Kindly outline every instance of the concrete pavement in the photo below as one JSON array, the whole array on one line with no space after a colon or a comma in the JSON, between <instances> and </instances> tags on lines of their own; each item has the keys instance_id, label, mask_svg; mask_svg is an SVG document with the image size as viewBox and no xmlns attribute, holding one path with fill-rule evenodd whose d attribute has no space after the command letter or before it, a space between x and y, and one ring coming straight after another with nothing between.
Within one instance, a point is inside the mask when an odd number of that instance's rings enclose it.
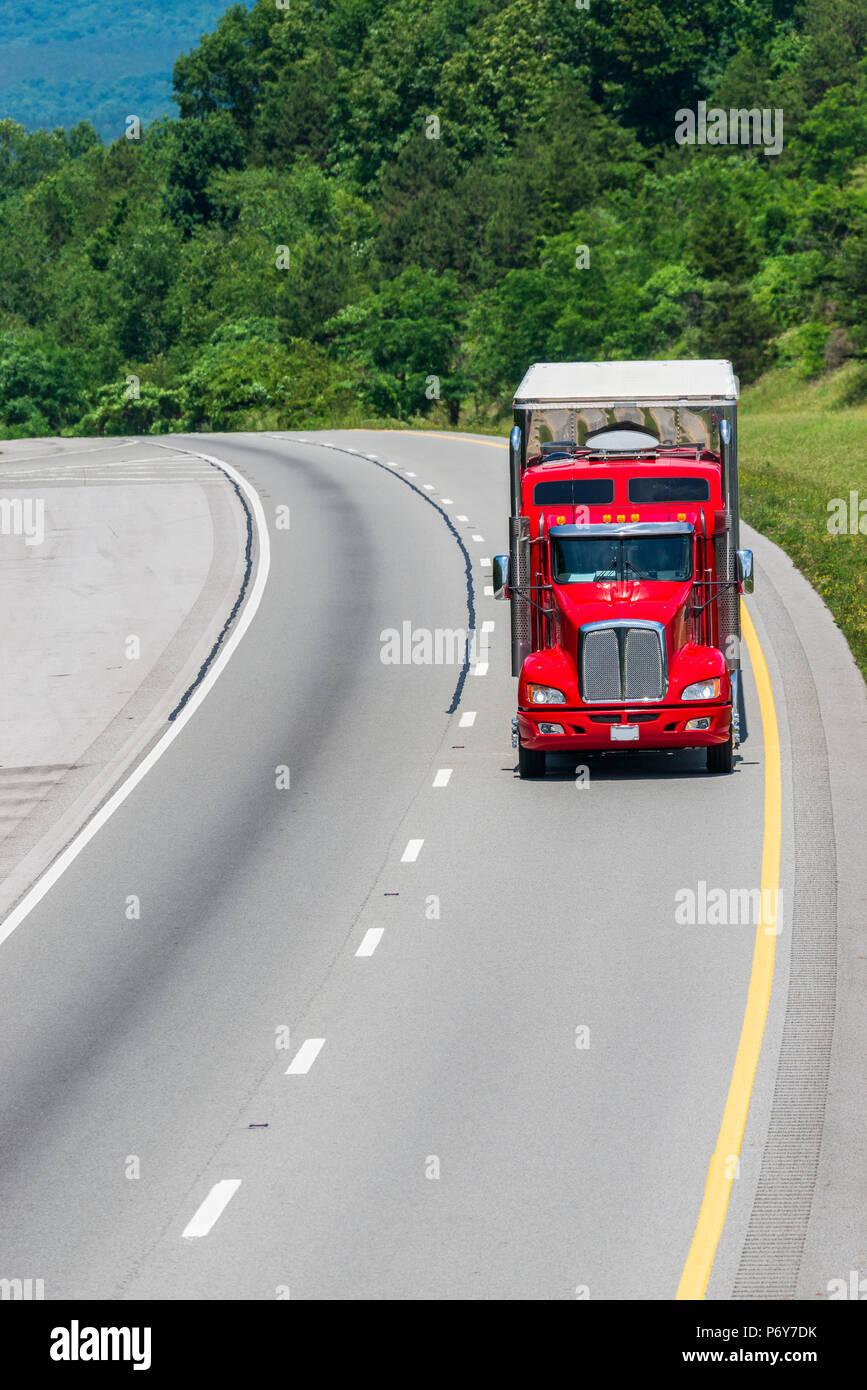
<instances>
[{"instance_id":1,"label":"concrete pavement","mask_svg":"<svg viewBox=\"0 0 867 1390\"><path fill-rule=\"evenodd\" d=\"M257 488L271 526L271 573L258 613L232 661L183 733L3 948L0 982L2 1274L45 1279L47 1297L256 1298L673 1298L693 1233L741 1028L756 927L678 924L675 894L700 882L744 890L760 882L764 749L753 695L749 737L730 779L707 777L701 754L590 759L589 783L579 789L567 758L541 783L519 783L507 734L515 693L508 671L508 609L490 598L490 557L506 545L506 450L495 442L351 431L298 440L252 436L185 441L228 461ZM863 1256L863 1229L849 1207L859 1180L842 1176L854 1133L852 1041L862 1035L854 988L838 992L817 1143L815 1105L791 1109L792 1060L815 1040L791 987L795 981L827 1006L827 933L841 921L855 963L858 872L850 863L864 761L863 696L825 613L803 596L804 582L763 542L753 612L779 703L784 775L783 895L793 908L777 946L776 977L740 1166L708 1294L751 1298L762 1280L795 1280L790 1297L810 1297ZM471 612L490 629L487 673L380 660L385 630L466 628ZM808 1112L807 1186L786 1190L778 1161ZM780 1196L801 1226L782 1254L768 1235L768 1213ZM829 870L805 855L817 834L847 867L828 915ZM777 605L790 617L812 673L833 658L835 678L807 688ZM809 784L824 770L828 796L805 821ZM804 874L824 891L798 919ZM824 952L812 963L803 943L820 919ZM812 763L791 732L813 718ZM124 918L129 894L140 897L140 919ZM276 528L279 506L291 507L291 529Z\"/></svg>"},{"instance_id":2,"label":"concrete pavement","mask_svg":"<svg viewBox=\"0 0 867 1390\"><path fill-rule=\"evenodd\" d=\"M5 599L0 614L0 918L124 775L141 757L207 659L241 587L245 570L246 516L226 476L209 464L146 442L29 440L6 442L0 451L0 518L0 564ZM30 513L41 518L41 534L27 537L21 525Z\"/></svg>"}]
</instances>

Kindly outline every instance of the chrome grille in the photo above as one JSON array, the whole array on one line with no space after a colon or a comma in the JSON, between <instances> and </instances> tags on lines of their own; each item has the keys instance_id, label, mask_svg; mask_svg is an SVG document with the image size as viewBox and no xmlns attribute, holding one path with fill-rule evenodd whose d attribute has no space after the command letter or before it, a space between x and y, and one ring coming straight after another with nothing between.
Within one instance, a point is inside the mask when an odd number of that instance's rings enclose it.
<instances>
[{"instance_id":1,"label":"chrome grille","mask_svg":"<svg viewBox=\"0 0 867 1390\"><path fill-rule=\"evenodd\" d=\"M624 625L583 628L580 635L580 682L582 699L588 703L660 701L664 698L667 682L664 647L664 633L656 625L645 627Z\"/></svg>"},{"instance_id":2,"label":"chrome grille","mask_svg":"<svg viewBox=\"0 0 867 1390\"><path fill-rule=\"evenodd\" d=\"M610 628L594 630L585 634L582 646L581 679L582 696L585 700L597 702L621 699L620 655L616 630Z\"/></svg>"},{"instance_id":3,"label":"chrome grille","mask_svg":"<svg viewBox=\"0 0 867 1390\"><path fill-rule=\"evenodd\" d=\"M632 628L625 630L625 658L624 663L625 685L624 698L628 700L657 700L662 698L664 691L661 645L656 631L651 629Z\"/></svg>"}]
</instances>

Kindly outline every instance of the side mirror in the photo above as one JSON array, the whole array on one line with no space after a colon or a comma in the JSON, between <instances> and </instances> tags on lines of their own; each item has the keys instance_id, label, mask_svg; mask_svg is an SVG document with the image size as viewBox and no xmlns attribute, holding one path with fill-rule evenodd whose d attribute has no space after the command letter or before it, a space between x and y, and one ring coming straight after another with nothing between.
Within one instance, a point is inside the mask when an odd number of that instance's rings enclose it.
<instances>
[{"instance_id":1,"label":"side mirror","mask_svg":"<svg viewBox=\"0 0 867 1390\"><path fill-rule=\"evenodd\" d=\"M510 555L493 556L493 579L494 599L503 600L509 598L508 589L510 574Z\"/></svg>"},{"instance_id":2,"label":"side mirror","mask_svg":"<svg viewBox=\"0 0 867 1390\"><path fill-rule=\"evenodd\" d=\"M738 582L740 591L748 594L754 592L753 553L750 549L736 550L736 561Z\"/></svg>"}]
</instances>

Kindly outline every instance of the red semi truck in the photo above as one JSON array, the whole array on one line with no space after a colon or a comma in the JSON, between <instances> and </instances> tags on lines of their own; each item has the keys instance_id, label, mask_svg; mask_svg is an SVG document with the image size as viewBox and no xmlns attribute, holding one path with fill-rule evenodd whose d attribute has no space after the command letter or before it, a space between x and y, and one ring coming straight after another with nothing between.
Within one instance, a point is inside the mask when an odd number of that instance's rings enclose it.
<instances>
[{"instance_id":1,"label":"red semi truck","mask_svg":"<svg viewBox=\"0 0 867 1390\"><path fill-rule=\"evenodd\" d=\"M494 596L511 600L512 674L518 677L518 712L512 727L523 779L544 776L547 753L610 750L665 750L705 747L709 772L730 773L734 749L746 735L740 665L739 595L753 588L752 552L738 549L737 382L728 360L535 364L514 394L515 423L510 434L510 553L494 557Z\"/></svg>"}]
</instances>

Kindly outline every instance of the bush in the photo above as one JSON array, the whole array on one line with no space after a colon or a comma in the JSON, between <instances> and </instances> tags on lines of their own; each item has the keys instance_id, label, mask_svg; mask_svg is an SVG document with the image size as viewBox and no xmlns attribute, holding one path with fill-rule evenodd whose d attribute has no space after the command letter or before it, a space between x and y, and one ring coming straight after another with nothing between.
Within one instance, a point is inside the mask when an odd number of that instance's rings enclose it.
<instances>
[{"instance_id":1,"label":"bush","mask_svg":"<svg viewBox=\"0 0 867 1390\"><path fill-rule=\"evenodd\" d=\"M229 326L218 331L183 380L186 428L233 431L261 427L261 422L280 428L315 428L352 410L356 403L356 385L347 366L333 363L321 348L302 340L293 340L287 345L255 338L236 339Z\"/></svg>"},{"instance_id":2,"label":"bush","mask_svg":"<svg viewBox=\"0 0 867 1390\"><path fill-rule=\"evenodd\" d=\"M180 428L183 409L182 392L142 382L137 388L133 383L114 382L100 388L91 397L88 410L76 427L78 432L89 435L111 436L167 433Z\"/></svg>"}]
</instances>

